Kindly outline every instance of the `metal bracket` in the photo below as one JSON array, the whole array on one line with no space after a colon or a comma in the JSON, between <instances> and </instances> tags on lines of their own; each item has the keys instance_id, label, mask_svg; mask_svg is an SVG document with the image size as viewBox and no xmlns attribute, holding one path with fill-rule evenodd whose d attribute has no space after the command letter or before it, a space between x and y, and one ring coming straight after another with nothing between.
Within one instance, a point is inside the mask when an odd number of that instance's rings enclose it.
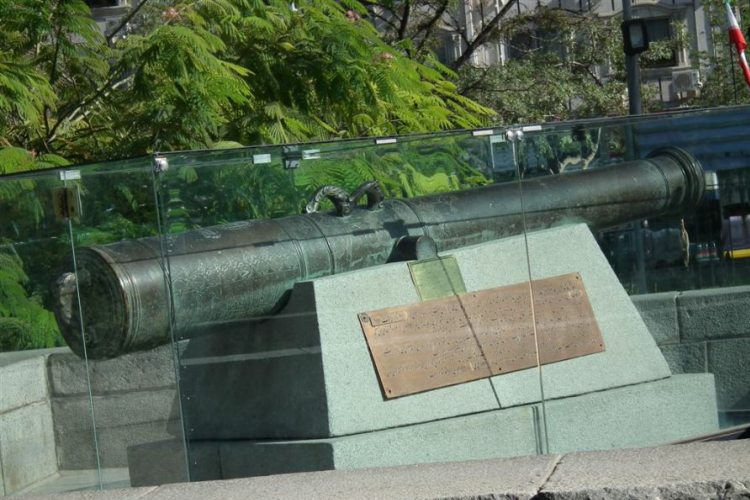
<instances>
[{"instance_id":1,"label":"metal bracket","mask_svg":"<svg viewBox=\"0 0 750 500\"><path fill-rule=\"evenodd\" d=\"M161 173L169 170L169 165L167 157L163 156L155 156L153 162L153 169L155 173Z\"/></svg>"},{"instance_id":2,"label":"metal bracket","mask_svg":"<svg viewBox=\"0 0 750 500\"><path fill-rule=\"evenodd\" d=\"M510 129L506 131L506 138L508 142L519 142L523 141L524 133L522 129Z\"/></svg>"},{"instance_id":3,"label":"metal bracket","mask_svg":"<svg viewBox=\"0 0 750 500\"><path fill-rule=\"evenodd\" d=\"M302 151L300 151L298 146L283 146L282 151L282 156L283 164L285 169L295 169L299 168L303 155Z\"/></svg>"}]
</instances>

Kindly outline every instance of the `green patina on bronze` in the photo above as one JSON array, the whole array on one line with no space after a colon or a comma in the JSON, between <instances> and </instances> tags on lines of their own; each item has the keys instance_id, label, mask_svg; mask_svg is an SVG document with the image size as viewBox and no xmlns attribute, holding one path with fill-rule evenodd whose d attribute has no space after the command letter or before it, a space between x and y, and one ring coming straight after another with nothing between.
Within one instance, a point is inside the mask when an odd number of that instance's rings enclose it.
<instances>
[{"instance_id":1,"label":"green patina on bronze","mask_svg":"<svg viewBox=\"0 0 750 500\"><path fill-rule=\"evenodd\" d=\"M445 256L409 262L408 265L412 280L421 300L426 301L437 299L459 294L466 293L465 285L455 257L451 256Z\"/></svg>"}]
</instances>

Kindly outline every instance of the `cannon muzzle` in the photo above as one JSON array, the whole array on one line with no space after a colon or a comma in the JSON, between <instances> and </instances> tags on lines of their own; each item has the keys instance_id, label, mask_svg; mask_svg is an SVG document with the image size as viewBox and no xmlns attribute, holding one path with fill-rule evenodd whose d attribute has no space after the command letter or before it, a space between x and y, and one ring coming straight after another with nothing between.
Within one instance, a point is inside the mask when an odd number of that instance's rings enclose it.
<instances>
[{"instance_id":1,"label":"cannon muzzle","mask_svg":"<svg viewBox=\"0 0 750 500\"><path fill-rule=\"evenodd\" d=\"M372 208L355 207L345 216L317 213L275 219L238 222L160 237L152 237L81 249L77 253L77 275L64 275L58 281L56 317L67 342L76 353L93 358L108 358L166 343L170 338L170 320L175 333L182 338L217 329L217 325L268 316L282 307L295 282L387 263L392 260L399 241L406 237L423 249L427 240L440 252L565 223L584 222L595 231L641 218L688 212L699 204L704 192L703 168L683 150L669 148L656 151L649 158L609 167L409 199L389 199ZM73 305L74 297L80 296L80 308ZM162 244L169 259L162 259ZM171 318L165 311L171 302Z\"/></svg>"}]
</instances>

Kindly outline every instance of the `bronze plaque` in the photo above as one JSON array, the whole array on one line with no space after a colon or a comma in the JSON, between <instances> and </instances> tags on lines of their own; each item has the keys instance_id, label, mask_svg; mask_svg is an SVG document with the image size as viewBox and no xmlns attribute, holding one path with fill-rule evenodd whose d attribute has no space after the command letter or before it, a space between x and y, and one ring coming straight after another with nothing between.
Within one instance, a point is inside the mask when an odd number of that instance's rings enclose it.
<instances>
[{"instance_id":1,"label":"bronze plaque","mask_svg":"<svg viewBox=\"0 0 750 500\"><path fill-rule=\"evenodd\" d=\"M358 314L386 399L392 398L496 375L603 351L604 343L579 273L566 275L447 297L406 306L402 306ZM531 303L532 294L534 307L532 312Z\"/></svg>"}]
</instances>

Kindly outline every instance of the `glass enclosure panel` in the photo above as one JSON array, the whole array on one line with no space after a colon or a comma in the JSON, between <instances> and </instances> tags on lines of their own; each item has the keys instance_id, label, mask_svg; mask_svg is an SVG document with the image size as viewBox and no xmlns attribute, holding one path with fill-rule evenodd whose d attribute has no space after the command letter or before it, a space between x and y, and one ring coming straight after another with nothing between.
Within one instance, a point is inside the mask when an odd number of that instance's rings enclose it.
<instances>
[{"instance_id":1,"label":"glass enclosure panel","mask_svg":"<svg viewBox=\"0 0 750 500\"><path fill-rule=\"evenodd\" d=\"M161 215L173 303L173 334L178 347L181 393L192 480L214 479L340 468L355 468L534 454L541 451L539 414L531 408L509 408L530 399L538 402L540 391L527 286L514 290L503 316L474 297L480 291L529 281L513 150L502 132L482 131L476 135L469 132L163 155L169 168L159 175ZM523 372L490 377L510 367L487 327L489 321L503 321L506 329L526 326L525 346Z\"/></svg>"},{"instance_id":2,"label":"glass enclosure panel","mask_svg":"<svg viewBox=\"0 0 750 500\"><path fill-rule=\"evenodd\" d=\"M97 435L99 462L105 487L143 486L188 480L187 468L173 351L169 344L169 307L166 278L162 265L158 212L156 208L153 167L150 157L127 161L88 166L80 170L81 215L72 221L84 330L86 337L85 353L89 361L89 377ZM68 342L77 354L84 354L82 345Z\"/></svg>"},{"instance_id":3,"label":"glass enclosure panel","mask_svg":"<svg viewBox=\"0 0 750 500\"><path fill-rule=\"evenodd\" d=\"M5 495L263 475L288 472L395 465L653 445L690 439L750 421L750 320L750 185L750 107L385 138L171 153L119 162L0 176L0 477Z\"/></svg>"},{"instance_id":4,"label":"glass enclosure panel","mask_svg":"<svg viewBox=\"0 0 750 500\"><path fill-rule=\"evenodd\" d=\"M72 233L66 205L74 212L80 194L79 183L72 174L67 181L64 172L52 171L0 177L0 352L0 491L6 495L49 492L99 487L102 481L99 474L95 429L93 423L86 361L72 354L65 344L55 319L55 313L70 316L79 315L78 300L66 287L69 282L60 280L62 276L74 276ZM32 165L30 154L17 149L15 159ZM2 151L4 161L9 163L8 154L15 152L9 148ZM80 338L81 328L70 331L70 335Z\"/></svg>"},{"instance_id":5,"label":"glass enclosure panel","mask_svg":"<svg viewBox=\"0 0 750 500\"><path fill-rule=\"evenodd\" d=\"M188 480L186 457L172 349L168 344L170 319L166 277L163 273L152 159L140 159L0 177L0 295L0 340L2 344L2 408L0 412L0 445L3 491L8 494L125 487ZM144 324L163 329L159 341L142 337Z\"/></svg>"},{"instance_id":6,"label":"glass enclosure panel","mask_svg":"<svg viewBox=\"0 0 750 500\"><path fill-rule=\"evenodd\" d=\"M743 172L750 167L750 152L747 148L750 107L639 117L631 121L568 123L527 133L520 148L547 149L558 168L545 173L547 190L541 198L535 190L523 189L531 279L576 272L586 294L568 285L550 293L533 280L534 312L538 339L554 337L559 345L584 346L601 338L602 350L561 362L546 362L547 353L540 347L546 433L550 453L655 445L691 439L750 421L748 412L750 371L745 361L750 347L746 299L748 292L743 249L744 215L748 213ZM552 214L553 229L534 230L535 221L553 201L557 207ZM588 303L594 319L587 318L580 303ZM555 145L567 144L565 152Z\"/></svg>"}]
</instances>

